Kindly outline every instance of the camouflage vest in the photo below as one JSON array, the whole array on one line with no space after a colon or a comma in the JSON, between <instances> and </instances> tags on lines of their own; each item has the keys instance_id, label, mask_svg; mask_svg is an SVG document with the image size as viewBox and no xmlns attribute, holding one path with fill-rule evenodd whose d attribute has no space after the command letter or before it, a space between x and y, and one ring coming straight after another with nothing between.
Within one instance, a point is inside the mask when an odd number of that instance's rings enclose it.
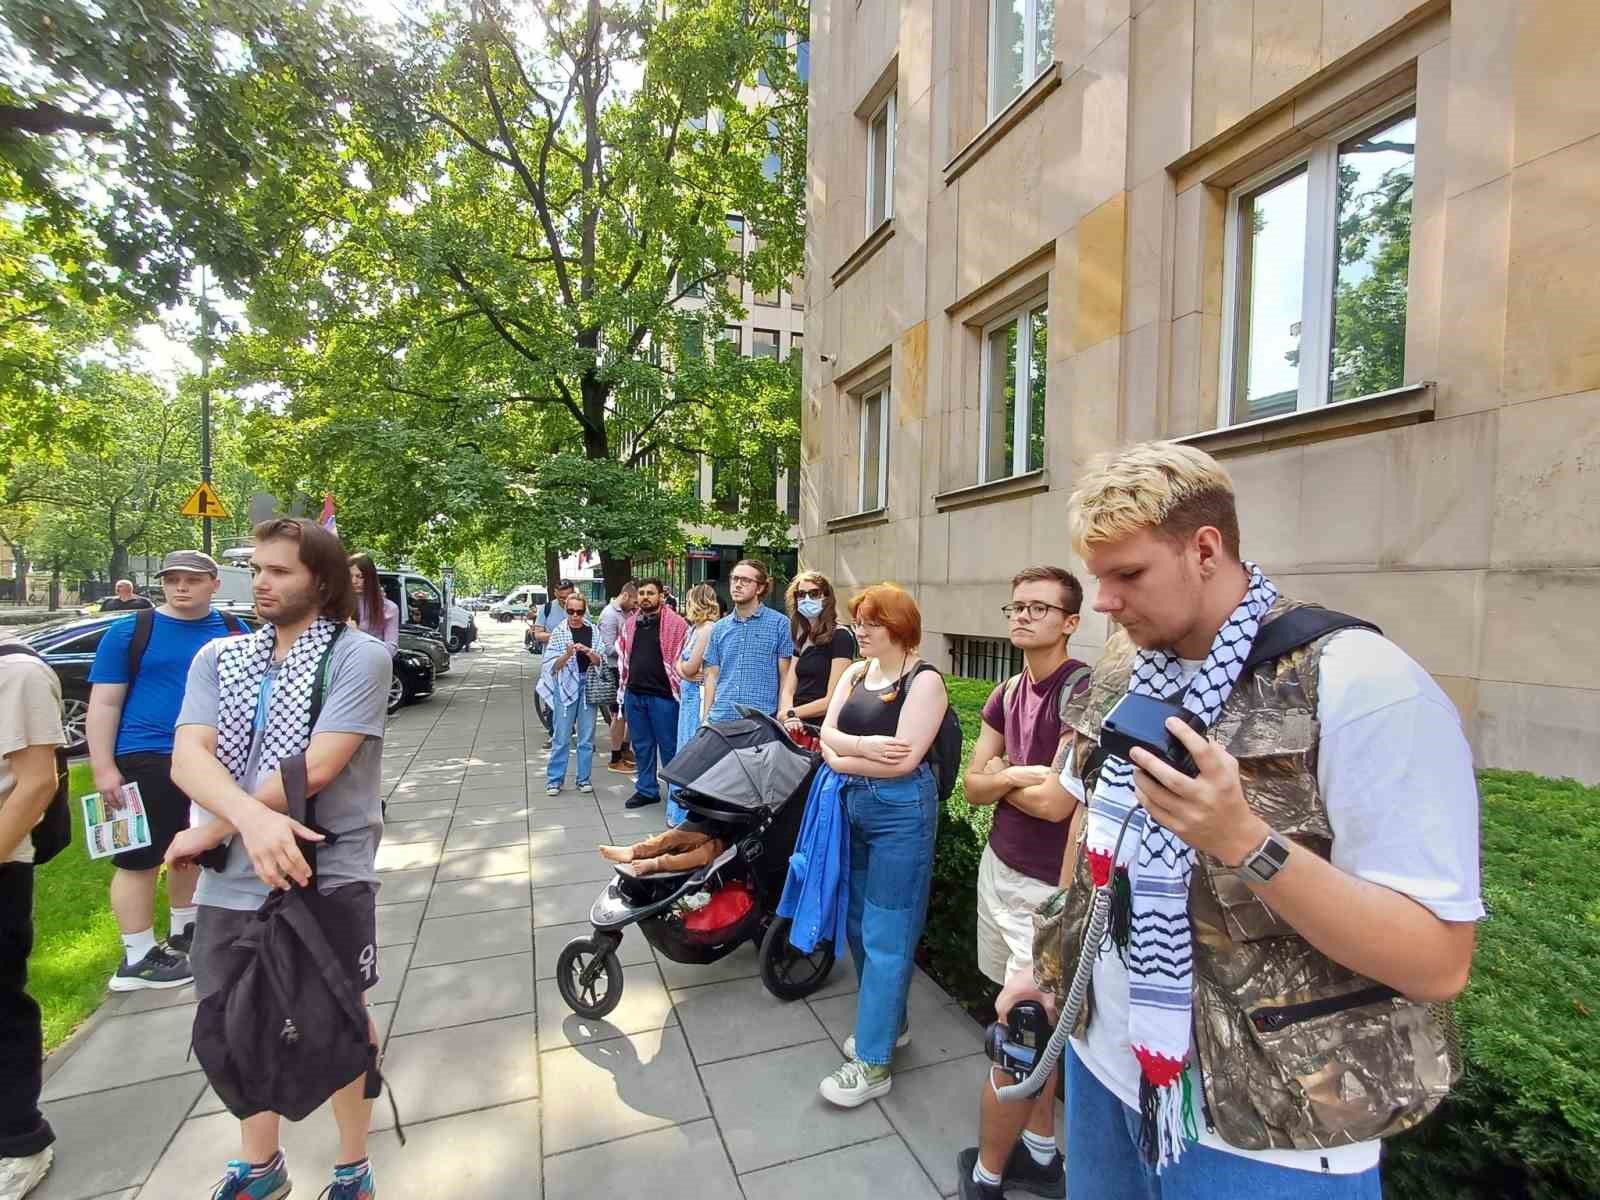
<instances>
[{"instance_id":1,"label":"camouflage vest","mask_svg":"<svg viewBox=\"0 0 1600 1200\"><path fill-rule=\"evenodd\" d=\"M1223 864L1201 853L1191 885L1188 909L1194 932L1194 1048L1203 1084L1206 1123L1228 1144L1243 1149L1318 1149L1392 1135L1416 1124L1437 1106L1460 1072L1449 1008L1407 1001L1328 958L1304 941ZM1256 670L1238 682L1211 732L1238 761L1246 800L1274 829L1327 859L1333 835L1317 781L1319 658L1329 635ZM1120 632L1109 641L1087 690L1072 706L1068 719L1077 733L1074 766L1081 777L1105 716L1126 692L1137 648ZM1045 963L1041 978L1072 980L1093 888L1081 854L1072 883L1060 900L1060 965ZM1268 619L1298 605L1280 598ZM1086 1031L1092 1002L1080 1018L1077 1034Z\"/></svg>"}]
</instances>

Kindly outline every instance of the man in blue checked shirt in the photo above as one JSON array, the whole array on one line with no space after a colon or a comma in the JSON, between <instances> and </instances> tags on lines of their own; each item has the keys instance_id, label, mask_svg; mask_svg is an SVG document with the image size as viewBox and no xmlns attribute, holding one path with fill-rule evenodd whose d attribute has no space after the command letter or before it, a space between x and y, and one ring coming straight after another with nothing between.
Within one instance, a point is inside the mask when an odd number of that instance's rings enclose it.
<instances>
[{"instance_id":1,"label":"man in blue checked shirt","mask_svg":"<svg viewBox=\"0 0 1600 1200\"><path fill-rule=\"evenodd\" d=\"M714 625L704 659L705 675L702 696L702 720L714 722L736 718L741 704L775 716L782 684L792 665L794 649L789 622L782 614L762 603L771 583L766 565L755 559L743 559L735 565L729 580L734 609Z\"/></svg>"}]
</instances>

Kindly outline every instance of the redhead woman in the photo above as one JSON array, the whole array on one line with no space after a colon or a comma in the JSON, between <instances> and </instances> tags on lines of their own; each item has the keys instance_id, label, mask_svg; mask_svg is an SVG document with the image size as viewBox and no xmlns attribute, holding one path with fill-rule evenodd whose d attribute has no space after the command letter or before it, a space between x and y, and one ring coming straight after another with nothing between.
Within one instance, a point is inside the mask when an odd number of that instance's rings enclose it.
<instances>
[{"instance_id":1,"label":"redhead woman","mask_svg":"<svg viewBox=\"0 0 1600 1200\"><path fill-rule=\"evenodd\" d=\"M837 1105L853 1108L890 1091L892 1051L908 1039L905 1014L914 956L926 916L938 815L937 790L927 757L949 703L941 673L917 654L921 633L920 611L908 592L888 582L868 588L849 603L854 632L865 660L845 671L831 697L820 737L825 761L843 777L841 799L850 828L848 937L860 984L854 1033L845 1043L846 1061L819 1085L822 1097Z\"/></svg>"}]
</instances>

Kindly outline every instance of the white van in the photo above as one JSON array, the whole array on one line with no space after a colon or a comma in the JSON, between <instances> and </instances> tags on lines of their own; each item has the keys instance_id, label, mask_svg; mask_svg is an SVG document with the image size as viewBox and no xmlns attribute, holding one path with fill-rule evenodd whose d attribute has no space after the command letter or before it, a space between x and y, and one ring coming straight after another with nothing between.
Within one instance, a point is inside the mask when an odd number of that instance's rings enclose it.
<instances>
[{"instance_id":1,"label":"white van","mask_svg":"<svg viewBox=\"0 0 1600 1200\"><path fill-rule=\"evenodd\" d=\"M508 622L518 617L526 616L530 611L538 609L547 602L547 591L544 587L536 585L522 585L515 588L503 599L490 607L489 615L500 622Z\"/></svg>"}]
</instances>

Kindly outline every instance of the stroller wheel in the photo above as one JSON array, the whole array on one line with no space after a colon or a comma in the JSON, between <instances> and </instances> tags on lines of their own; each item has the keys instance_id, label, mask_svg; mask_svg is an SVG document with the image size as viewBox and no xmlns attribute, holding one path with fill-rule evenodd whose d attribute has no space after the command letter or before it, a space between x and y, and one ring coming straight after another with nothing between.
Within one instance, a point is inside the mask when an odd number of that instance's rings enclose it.
<instances>
[{"instance_id":1,"label":"stroller wheel","mask_svg":"<svg viewBox=\"0 0 1600 1200\"><path fill-rule=\"evenodd\" d=\"M612 946L595 938L577 937L563 948L557 963L557 982L562 998L574 1012L591 1019L601 1019L616 1008L622 996L624 979L621 965Z\"/></svg>"},{"instance_id":2,"label":"stroller wheel","mask_svg":"<svg viewBox=\"0 0 1600 1200\"><path fill-rule=\"evenodd\" d=\"M813 993L826 982L835 960L834 950L830 942L821 942L811 954L805 954L790 944L788 938L792 920L785 917L777 917L772 920L763 939L761 949L761 974L764 985L775 997L786 1001L800 999Z\"/></svg>"}]
</instances>

